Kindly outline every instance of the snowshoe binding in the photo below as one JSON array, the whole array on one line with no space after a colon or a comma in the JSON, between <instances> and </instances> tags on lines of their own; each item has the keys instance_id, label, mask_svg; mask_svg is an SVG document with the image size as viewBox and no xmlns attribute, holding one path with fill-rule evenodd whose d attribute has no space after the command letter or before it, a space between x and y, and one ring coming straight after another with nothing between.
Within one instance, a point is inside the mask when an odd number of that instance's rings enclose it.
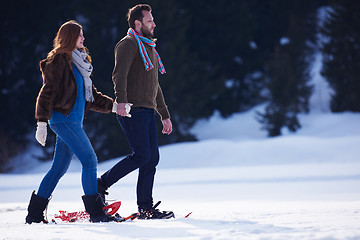
<instances>
[{"instance_id":1,"label":"snowshoe binding","mask_svg":"<svg viewBox=\"0 0 360 240\"><path fill-rule=\"evenodd\" d=\"M139 215L138 219L168 219L176 217L172 211L161 211L155 208L162 202L160 201L158 201L152 208L148 209L141 209L140 207L139 211L140 215Z\"/></svg>"}]
</instances>

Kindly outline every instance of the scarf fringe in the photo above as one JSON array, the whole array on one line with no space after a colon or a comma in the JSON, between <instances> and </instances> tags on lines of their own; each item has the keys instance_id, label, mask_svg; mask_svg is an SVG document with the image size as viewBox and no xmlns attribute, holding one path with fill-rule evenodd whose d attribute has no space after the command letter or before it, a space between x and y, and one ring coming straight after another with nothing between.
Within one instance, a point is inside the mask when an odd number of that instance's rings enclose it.
<instances>
[{"instance_id":1,"label":"scarf fringe","mask_svg":"<svg viewBox=\"0 0 360 240\"><path fill-rule=\"evenodd\" d=\"M143 43L145 43L151 47L153 47L156 54L157 59L159 64L159 71L161 74L165 74L166 72L164 66L158 53L155 48L156 47L156 43L147 38L144 37L135 30L133 28L129 28L128 32L126 33L130 36L134 37L138 43L140 55L144 63L146 71L148 71L154 68L153 64L152 64L150 59L146 51L145 47Z\"/></svg>"}]
</instances>

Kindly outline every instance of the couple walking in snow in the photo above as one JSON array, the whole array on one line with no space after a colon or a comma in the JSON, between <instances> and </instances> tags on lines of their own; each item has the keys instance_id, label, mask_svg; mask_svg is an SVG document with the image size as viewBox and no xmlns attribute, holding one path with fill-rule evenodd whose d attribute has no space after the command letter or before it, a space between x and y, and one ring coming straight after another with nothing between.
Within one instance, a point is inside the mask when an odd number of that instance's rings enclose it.
<instances>
[{"instance_id":1,"label":"couple walking in snow","mask_svg":"<svg viewBox=\"0 0 360 240\"><path fill-rule=\"evenodd\" d=\"M137 204L141 219L168 218L175 216L172 211L159 211L153 203L152 193L156 169L159 159L158 139L155 114L161 115L163 127L162 134L168 134L172 133L172 124L158 79L158 71L163 74L165 70L158 53L155 48L156 44L153 39L155 25L151 7L146 4L139 4L130 9L127 16L129 28L126 36L118 42L115 48L115 64L112 76L115 94L115 100L103 94L96 89L90 77L92 71L91 58L84 44L83 26L74 21L68 21L61 26L54 40L54 46L45 59L40 62L40 68L43 79L43 85L37 97L35 115L37 121L36 140L45 147L48 124L56 136L56 142L52 166L41 182L37 192L33 191L28 208L26 223L34 223L47 222L44 216L44 211L47 207L51 195L61 177L66 173L73 155L77 156L82 165L82 185L84 193L82 199L92 222L102 222L119 221L116 217L108 215L103 209L106 204L105 199L108 189L120 179L136 169L139 169L137 187ZM83 128L83 120L88 110L106 113L114 112L126 136L132 152L97 179L97 158L93 148Z\"/></svg>"}]
</instances>

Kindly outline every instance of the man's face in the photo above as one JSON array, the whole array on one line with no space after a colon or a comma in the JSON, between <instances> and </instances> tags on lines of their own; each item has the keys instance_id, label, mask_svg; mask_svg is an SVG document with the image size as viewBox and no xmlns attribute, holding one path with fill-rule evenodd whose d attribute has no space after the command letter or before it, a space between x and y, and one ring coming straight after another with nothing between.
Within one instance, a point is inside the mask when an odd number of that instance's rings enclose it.
<instances>
[{"instance_id":1,"label":"man's face","mask_svg":"<svg viewBox=\"0 0 360 240\"><path fill-rule=\"evenodd\" d=\"M153 16L152 16L151 12L142 10L144 18L143 19L141 23L142 23L141 27L140 32L143 36L149 38L153 37L154 33L154 28L156 27Z\"/></svg>"}]
</instances>

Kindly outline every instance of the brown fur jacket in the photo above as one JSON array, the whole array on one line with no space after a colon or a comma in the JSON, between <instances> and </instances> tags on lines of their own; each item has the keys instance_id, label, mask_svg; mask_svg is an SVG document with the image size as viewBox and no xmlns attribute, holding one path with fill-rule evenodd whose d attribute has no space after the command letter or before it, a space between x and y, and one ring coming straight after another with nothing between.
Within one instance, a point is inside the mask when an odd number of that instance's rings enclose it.
<instances>
[{"instance_id":1,"label":"brown fur jacket","mask_svg":"<svg viewBox=\"0 0 360 240\"><path fill-rule=\"evenodd\" d=\"M69 66L69 58L64 54L56 54L51 62L45 59L40 62L40 69L42 73L43 83L42 88L41 88L36 101L35 118L39 121L47 122L51 118L52 110L55 110L67 116L72 110L74 106L76 98L76 90L77 90L75 77L70 64ZM91 103L86 101L85 114L89 110L105 113L111 112L113 104L113 99L97 91L93 84L93 93L95 101Z\"/></svg>"}]
</instances>

